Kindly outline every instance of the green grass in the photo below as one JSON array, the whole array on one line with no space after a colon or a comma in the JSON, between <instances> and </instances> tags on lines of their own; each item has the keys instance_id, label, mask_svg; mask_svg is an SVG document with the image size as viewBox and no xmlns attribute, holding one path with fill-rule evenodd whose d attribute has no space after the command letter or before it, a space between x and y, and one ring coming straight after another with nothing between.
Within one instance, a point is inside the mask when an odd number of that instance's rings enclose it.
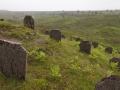
<instances>
[{"instance_id":1,"label":"green grass","mask_svg":"<svg viewBox=\"0 0 120 90\"><path fill-rule=\"evenodd\" d=\"M87 16L87 14L82 16L71 16L74 14L70 14L70 16L63 18L59 15L49 14L42 15L42 13L40 17L38 14L39 17L36 16L36 30L34 31L26 27L21 26L21 24L19 25L10 23L6 22L0 22L0 34L4 36L4 37L15 38L21 42L28 52L28 56L26 81L20 81L10 78L5 77L1 72L0 75L0 89L3 90L9 90L7 89L16 90L93 90L96 83L102 79L104 77L109 74L120 74L117 70L116 65L117 64L109 64L109 60L113 57L119 57L120 46L119 45L120 29L118 17L115 17L115 15L108 15L110 16L103 15ZM76 42L75 40L70 40L71 37L80 37L84 39L91 41L89 42L96 41L100 44L97 48L91 48L91 54L89 55L80 52L80 50L79 46L80 42ZM55 41L56 40L50 39L48 35L44 35L43 32L46 30L54 29L56 28L60 29L62 33L66 36L66 39L62 39L60 43ZM105 53L105 50L104 52L106 46L111 46L115 49L114 50L112 54ZM38 18L41 17L43 18Z\"/></svg>"}]
</instances>

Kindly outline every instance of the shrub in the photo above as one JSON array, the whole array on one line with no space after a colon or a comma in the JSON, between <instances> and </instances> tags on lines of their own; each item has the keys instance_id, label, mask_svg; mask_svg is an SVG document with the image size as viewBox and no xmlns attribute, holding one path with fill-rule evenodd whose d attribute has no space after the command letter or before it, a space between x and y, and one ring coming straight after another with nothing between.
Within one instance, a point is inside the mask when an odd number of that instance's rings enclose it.
<instances>
[{"instance_id":1,"label":"shrub","mask_svg":"<svg viewBox=\"0 0 120 90\"><path fill-rule=\"evenodd\" d=\"M75 57L74 57L75 62L76 61L80 58L76 55Z\"/></svg>"},{"instance_id":2,"label":"shrub","mask_svg":"<svg viewBox=\"0 0 120 90\"><path fill-rule=\"evenodd\" d=\"M109 70L105 73L107 74L108 74L108 75L113 73L115 71L111 70Z\"/></svg>"},{"instance_id":3,"label":"shrub","mask_svg":"<svg viewBox=\"0 0 120 90\"><path fill-rule=\"evenodd\" d=\"M111 62L109 65L110 68L114 71L118 71L118 63Z\"/></svg>"},{"instance_id":4,"label":"shrub","mask_svg":"<svg viewBox=\"0 0 120 90\"><path fill-rule=\"evenodd\" d=\"M60 69L58 65L56 66L51 68L53 78L54 77L61 77L61 74L59 72Z\"/></svg>"},{"instance_id":5,"label":"shrub","mask_svg":"<svg viewBox=\"0 0 120 90\"><path fill-rule=\"evenodd\" d=\"M117 50L113 50L112 54L114 55L119 53L118 52Z\"/></svg>"},{"instance_id":6,"label":"shrub","mask_svg":"<svg viewBox=\"0 0 120 90\"><path fill-rule=\"evenodd\" d=\"M80 67L76 62L75 64L71 64L70 67L70 73L73 74L77 74L81 68Z\"/></svg>"},{"instance_id":7,"label":"shrub","mask_svg":"<svg viewBox=\"0 0 120 90\"><path fill-rule=\"evenodd\" d=\"M83 70L84 73L90 73L91 71L90 67L88 66L86 66Z\"/></svg>"},{"instance_id":8,"label":"shrub","mask_svg":"<svg viewBox=\"0 0 120 90\"><path fill-rule=\"evenodd\" d=\"M30 60L33 59L34 60L41 61L45 61L47 57L45 53L41 51L42 52L39 52L35 49L33 50L28 53Z\"/></svg>"},{"instance_id":9,"label":"shrub","mask_svg":"<svg viewBox=\"0 0 120 90\"><path fill-rule=\"evenodd\" d=\"M38 53L37 51L37 57L36 55L35 59L41 61L45 61L46 57L46 54L43 52Z\"/></svg>"},{"instance_id":10,"label":"shrub","mask_svg":"<svg viewBox=\"0 0 120 90\"><path fill-rule=\"evenodd\" d=\"M92 60L94 60L92 61L97 60L98 56L94 54L92 54L89 56L91 61Z\"/></svg>"},{"instance_id":11,"label":"shrub","mask_svg":"<svg viewBox=\"0 0 120 90\"><path fill-rule=\"evenodd\" d=\"M102 56L99 50L98 49L94 49L94 51L93 49L90 56L89 54L90 60L97 60L99 56L99 58Z\"/></svg>"}]
</instances>

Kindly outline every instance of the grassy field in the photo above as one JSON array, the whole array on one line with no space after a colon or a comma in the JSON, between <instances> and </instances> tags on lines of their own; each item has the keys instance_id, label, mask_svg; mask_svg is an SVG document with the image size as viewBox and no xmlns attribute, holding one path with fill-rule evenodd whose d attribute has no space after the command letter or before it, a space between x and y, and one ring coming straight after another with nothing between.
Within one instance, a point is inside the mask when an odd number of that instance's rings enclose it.
<instances>
[{"instance_id":1,"label":"grassy field","mask_svg":"<svg viewBox=\"0 0 120 90\"><path fill-rule=\"evenodd\" d=\"M10 40L9 39L14 41L14 39L19 42L25 47L28 52L27 73L26 77L27 77L26 81L20 81L10 78L5 77L1 72L0 75L0 90L9 90L7 89L14 90L94 90L94 88L95 84L108 74L115 74L119 75L120 73L117 68L117 64L111 63L113 64L109 64L109 60L113 57L120 57L119 52L120 54L120 39L119 41L120 35L120 26L119 24L120 20L119 11L97 11L93 12L91 11L81 12L77 11L71 12L67 12L63 11L59 12L10 12L3 12L3 10L0 14L0 18L4 18L6 20L3 22L0 21L0 34L1 38ZM93 45L92 47L90 56L84 53L81 53L80 50L79 46L80 42L76 42L73 38L80 37L81 39L90 41L91 42L95 41L99 43L99 44L98 48L93 48ZM61 40L61 42L57 42L49 37L49 36L44 34L46 30L47 31L50 31L50 29L60 29L62 33L66 36L66 38ZM25 14L29 14L32 15L35 20L36 29L32 30L28 28L23 26L23 23L22 18L23 20ZM104 49L108 46L112 46L114 49L112 54L105 53ZM7 15L4 13L8 13Z\"/></svg>"}]
</instances>

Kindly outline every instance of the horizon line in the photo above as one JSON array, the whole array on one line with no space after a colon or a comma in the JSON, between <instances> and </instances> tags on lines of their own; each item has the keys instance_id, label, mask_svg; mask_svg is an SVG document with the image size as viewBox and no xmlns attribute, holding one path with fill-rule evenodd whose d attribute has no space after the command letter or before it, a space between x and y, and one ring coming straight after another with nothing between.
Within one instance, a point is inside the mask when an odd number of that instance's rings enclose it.
<instances>
[{"instance_id":1,"label":"horizon line","mask_svg":"<svg viewBox=\"0 0 120 90\"><path fill-rule=\"evenodd\" d=\"M105 9L101 10L103 9L99 10L8 10L0 9L0 11L4 11L17 12L53 12L57 11L55 12L68 11L114 11L118 10L119 12L120 9Z\"/></svg>"}]
</instances>

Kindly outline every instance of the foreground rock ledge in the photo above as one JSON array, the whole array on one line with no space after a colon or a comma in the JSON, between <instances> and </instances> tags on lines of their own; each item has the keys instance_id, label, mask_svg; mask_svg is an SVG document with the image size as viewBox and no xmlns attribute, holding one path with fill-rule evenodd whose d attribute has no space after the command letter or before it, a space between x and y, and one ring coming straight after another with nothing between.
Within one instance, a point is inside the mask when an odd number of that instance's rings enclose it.
<instances>
[{"instance_id":1,"label":"foreground rock ledge","mask_svg":"<svg viewBox=\"0 0 120 90\"><path fill-rule=\"evenodd\" d=\"M97 83L94 90L120 90L120 76L116 75L109 75L107 76L101 80L101 81Z\"/></svg>"},{"instance_id":2,"label":"foreground rock ledge","mask_svg":"<svg viewBox=\"0 0 120 90\"><path fill-rule=\"evenodd\" d=\"M25 80L26 78L26 70L27 56L27 52L23 46L19 43L8 41L4 40L0 40L0 72L1 72L7 77L15 78L16 79Z\"/></svg>"}]
</instances>

